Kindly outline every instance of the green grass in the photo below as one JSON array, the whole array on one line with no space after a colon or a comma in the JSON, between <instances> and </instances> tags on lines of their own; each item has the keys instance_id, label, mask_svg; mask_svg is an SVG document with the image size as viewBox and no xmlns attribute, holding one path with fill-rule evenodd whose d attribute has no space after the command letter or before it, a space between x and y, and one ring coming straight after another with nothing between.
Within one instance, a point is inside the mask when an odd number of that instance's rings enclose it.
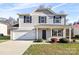
<instances>
[{"instance_id":1,"label":"green grass","mask_svg":"<svg viewBox=\"0 0 79 59\"><path fill-rule=\"evenodd\" d=\"M32 45L25 51L23 55L28 55L26 54L31 55L79 55L79 44L73 43L61 44L63 43L58 43L56 44L36 44Z\"/></svg>"},{"instance_id":2,"label":"green grass","mask_svg":"<svg viewBox=\"0 0 79 59\"><path fill-rule=\"evenodd\" d=\"M9 40L0 40L0 43L8 41Z\"/></svg>"}]
</instances>

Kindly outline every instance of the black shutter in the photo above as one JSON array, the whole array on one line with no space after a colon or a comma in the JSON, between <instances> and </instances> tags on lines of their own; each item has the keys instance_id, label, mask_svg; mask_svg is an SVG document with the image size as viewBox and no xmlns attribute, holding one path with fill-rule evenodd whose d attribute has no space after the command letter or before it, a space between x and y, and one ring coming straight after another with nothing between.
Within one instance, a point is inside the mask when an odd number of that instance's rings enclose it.
<instances>
[{"instance_id":1,"label":"black shutter","mask_svg":"<svg viewBox=\"0 0 79 59\"><path fill-rule=\"evenodd\" d=\"M55 16L52 17L55 19Z\"/></svg>"},{"instance_id":2,"label":"black shutter","mask_svg":"<svg viewBox=\"0 0 79 59\"><path fill-rule=\"evenodd\" d=\"M53 16L53 23L55 23L55 16Z\"/></svg>"},{"instance_id":3,"label":"black shutter","mask_svg":"<svg viewBox=\"0 0 79 59\"><path fill-rule=\"evenodd\" d=\"M60 20L62 18L60 15Z\"/></svg>"},{"instance_id":4,"label":"black shutter","mask_svg":"<svg viewBox=\"0 0 79 59\"><path fill-rule=\"evenodd\" d=\"M40 22L40 15L39 17L39 24Z\"/></svg>"},{"instance_id":5,"label":"black shutter","mask_svg":"<svg viewBox=\"0 0 79 59\"><path fill-rule=\"evenodd\" d=\"M30 16L30 23L32 23L32 16Z\"/></svg>"},{"instance_id":6,"label":"black shutter","mask_svg":"<svg viewBox=\"0 0 79 59\"><path fill-rule=\"evenodd\" d=\"M25 15L24 17L24 23L26 23L25 19L26 17Z\"/></svg>"},{"instance_id":7,"label":"black shutter","mask_svg":"<svg viewBox=\"0 0 79 59\"><path fill-rule=\"evenodd\" d=\"M47 18L45 15L45 24L47 21L46 22Z\"/></svg>"}]
</instances>

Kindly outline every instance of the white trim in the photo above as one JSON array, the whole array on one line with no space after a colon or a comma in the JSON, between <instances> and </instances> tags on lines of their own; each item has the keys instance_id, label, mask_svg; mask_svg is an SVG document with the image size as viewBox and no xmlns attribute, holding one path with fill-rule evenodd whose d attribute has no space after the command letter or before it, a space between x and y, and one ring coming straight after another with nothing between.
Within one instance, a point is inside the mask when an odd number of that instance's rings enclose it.
<instances>
[{"instance_id":1,"label":"white trim","mask_svg":"<svg viewBox=\"0 0 79 59\"><path fill-rule=\"evenodd\" d=\"M52 27L51 29L51 38L52 36Z\"/></svg>"},{"instance_id":2,"label":"white trim","mask_svg":"<svg viewBox=\"0 0 79 59\"><path fill-rule=\"evenodd\" d=\"M71 41L71 28L69 28L69 41Z\"/></svg>"},{"instance_id":3,"label":"white trim","mask_svg":"<svg viewBox=\"0 0 79 59\"><path fill-rule=\"evenodd\" d=\"M38 39L38 28L36 28L36 39Z\"/></svg>"},{"instance_id":4,"label":"white trim","mask_svg":"<svg viewBox=\"0 0 79 59\"><path fill-rule=\"evenodd\" d=\"M63 37L66 38L66 28L64 28L63 31Z\"/></svg>"}]
</instances>

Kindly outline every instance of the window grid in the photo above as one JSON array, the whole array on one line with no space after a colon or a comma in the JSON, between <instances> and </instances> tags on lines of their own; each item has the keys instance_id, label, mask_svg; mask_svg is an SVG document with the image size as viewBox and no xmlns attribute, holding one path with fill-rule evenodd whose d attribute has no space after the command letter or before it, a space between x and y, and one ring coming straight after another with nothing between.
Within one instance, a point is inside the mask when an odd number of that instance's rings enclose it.
<instances>
[{"instance_id":1,"label":"window grid","mask_svg":"<svg viewBox=\"0 0 79 59\"><path fill-rule=\"evenodd\" d=\"M39 23L46 23L46 16L39 16Z\"/></svg>"},{"instance_id":2,"label":"window grid","mask_svg":"<svg viewBox=\"0 0 79 59\"><path fill-rule=\"evenodd\" d=\"M32 23L32 17L30 16L24 16L24 23Z\"/></svg>"},{"instance_id":3,"label":"window grid","mask_svg":"<svg viewBox=\"0 0 79 59\"><path fill-rule=\"evenodd\" d=\"M53 19L53 23L61 23L61 16L54 16Z\"/></svg>"},{"instance_id":4,"label":"window grid","mask_svg":"<svg viewBox=\"0 0 79 59\"><path fill-rule=\"evenodd\" d=\"M62 29L58 30L54 29L56 30L52 30L52 36L63 36L63 30Z\"/></svg>"}]
</instances>

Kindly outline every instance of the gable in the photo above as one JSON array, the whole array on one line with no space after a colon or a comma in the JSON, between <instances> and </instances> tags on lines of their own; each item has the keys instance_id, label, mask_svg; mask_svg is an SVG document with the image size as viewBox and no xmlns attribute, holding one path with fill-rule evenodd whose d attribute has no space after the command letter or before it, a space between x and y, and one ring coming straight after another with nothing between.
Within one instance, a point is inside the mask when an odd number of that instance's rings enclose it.
<instances>
[{"instance_id":1,"label":"gable","mask_svg":"<svg viewBox=\"0 0 79 59\"><path fill-rule=\"evenodd\" d=\"M37 9L32 12L32 14L35 13L43 13L49 15L51 15L56 14L56 13L49 9L45 8L40 8L42 9Z\"/></svg>"}]
</instances>

